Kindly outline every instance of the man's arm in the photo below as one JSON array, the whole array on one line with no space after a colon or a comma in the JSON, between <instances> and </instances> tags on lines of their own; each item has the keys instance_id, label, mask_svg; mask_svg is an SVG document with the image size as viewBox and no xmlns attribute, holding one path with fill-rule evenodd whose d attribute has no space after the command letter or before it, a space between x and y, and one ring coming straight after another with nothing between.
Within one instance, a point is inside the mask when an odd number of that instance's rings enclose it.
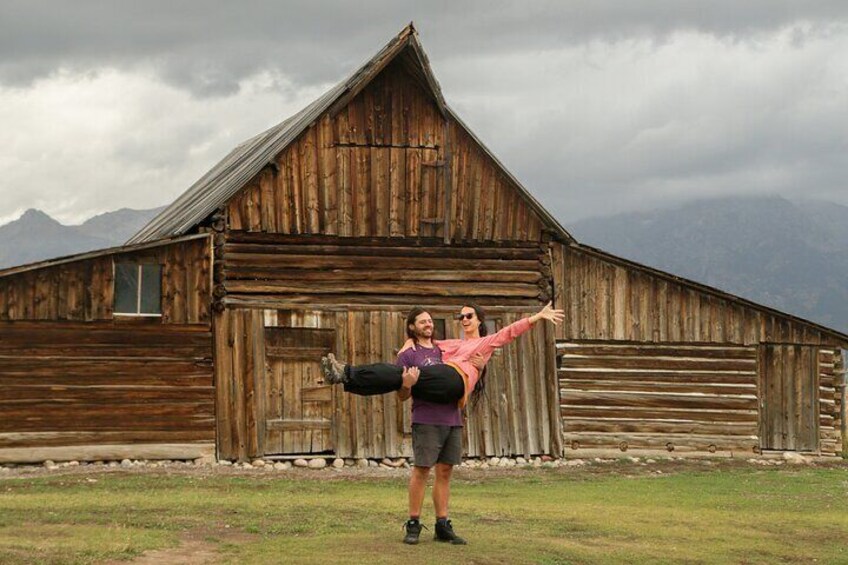
<instances>
[{"instance_id":1,"label":"man's arm","mask_svg":"<svg viewBox=\"0 0 848 565\"><path fill-rule=\"evenodd\" d=\"M396 361L396 365L404 368L404 375L403 373L404 382L403 386L397 391L398 400L402 402L405 401L411 397L411 390L412 384L408 384L408 370L407 368L413 365L411 355L411 350L405 349L398 353Z\"/></svg>"}]
</instances>

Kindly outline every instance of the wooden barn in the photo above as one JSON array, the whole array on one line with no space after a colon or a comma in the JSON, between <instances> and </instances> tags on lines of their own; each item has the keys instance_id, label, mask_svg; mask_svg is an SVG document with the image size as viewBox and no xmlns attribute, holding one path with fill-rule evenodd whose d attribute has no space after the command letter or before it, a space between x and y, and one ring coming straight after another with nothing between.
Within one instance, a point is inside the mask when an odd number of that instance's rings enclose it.
<instances>
[{"instance_id":1,"label":"wooden barn","mask_svg":"<svg viewBox=\"0 0 848 565\"><path fill-rule=\"evenodd\" d=\"M501 327L553 300L568 313L563 327L539 326L491 358L485 400L467 412L466 455L471 456L551 454L558 457L627 452L750 456L767 452L793 451L834 456L843 453L845 393L838 379L845 334L579 244L522 186L447 105L411 24L355 73L294 116L238 146L124 246L0 271L0 461L38 461L46 459L190 458L213 454L222 459L304 456L391 457L411 455L409 407L392 396L356 398L321 383L318 359L328 351L356 363L393 359L404 338L404 315L412 305L426 305L443 335L458 336L455 312L470 301L486 307L492 326Z\"/></svg>"}]
</instances>

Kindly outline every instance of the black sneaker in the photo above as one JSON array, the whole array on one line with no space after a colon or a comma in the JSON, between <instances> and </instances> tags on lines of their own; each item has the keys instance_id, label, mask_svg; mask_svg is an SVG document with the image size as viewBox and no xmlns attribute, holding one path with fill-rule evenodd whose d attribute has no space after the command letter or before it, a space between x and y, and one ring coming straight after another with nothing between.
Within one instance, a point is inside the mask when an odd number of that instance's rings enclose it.
<instances>
[{"instance_id":1,"label":"black sneaker","mask_svg":"<svg viewBox=\"0 0 848 565\"><path fill-rule=\"evenodd\" d=\"M419 537L423 527L418 520L414 520L410 519L405 524L405 529L406 533L403 542L406 544L414 545L419 543Z\"/></svg>"},{"instance_id":2,"label":"black sneaker","mask_svg":"<svg viewBox=\"0 0 848 565\"><path fill-rule=\"evenodd\" d=\"M466 545L467 541L455 534L450 520L440 521L442 520L436 522L434 540L444 542L449 542L455 545Z\"/></svg>"}]
</instances>

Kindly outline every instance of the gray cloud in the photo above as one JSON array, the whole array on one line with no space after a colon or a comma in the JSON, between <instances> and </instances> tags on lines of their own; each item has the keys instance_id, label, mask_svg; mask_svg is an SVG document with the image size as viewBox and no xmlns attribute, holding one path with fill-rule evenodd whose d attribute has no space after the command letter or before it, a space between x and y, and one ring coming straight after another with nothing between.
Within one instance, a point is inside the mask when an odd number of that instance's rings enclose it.
<instances>
[{"instance_id":1,"label":"gray cloud","mask_svg":"<svg viewBox=\"0 0 848 565\"><path fill-rule=\"evenodd\" d=\"M5 202L0 221L33 205L71 222L120 206L150 207L168 203L238 142L285 118L352 71L411 20L415 22L449 102L534 194L563 220L657 206L713 195L772 194L826 198L848 204L844 173L848 168L848 28L848 4L841 1L805 2L775 0L688 2L670 0L518 3L505 1L348 3L281 2L172 2L3 2L0 7L0 133L0 192Z\"/></svg>"},{"instance_id":2,"label":"gray cloud","mask_svg":"<svg viewBox=\"0 0 848 565\"><path fill-rule=\"evenodd\" d=\"M162 78L202 96L232 94L239 81L259 71L279 71L299 83L318 83L336 79L359 60L350 54L368 53L409 21L415 19L434 55L446 59L482 53L528 52L592 40L614 41L634 37L648 37L660 42L679 30L691 30L742 41L802 20L823 28L848 16L848 5L838 0L815 2L776 0L685 2L674 0L567 2L523 2L474 0L467 2L368 2L254 1L209 3L154 0L145 2L80 0L71 3L12 0L0 5L0 81L21 85L61 68L83 69L105 67L153 66Z\"/></svg>"}]
</instances>

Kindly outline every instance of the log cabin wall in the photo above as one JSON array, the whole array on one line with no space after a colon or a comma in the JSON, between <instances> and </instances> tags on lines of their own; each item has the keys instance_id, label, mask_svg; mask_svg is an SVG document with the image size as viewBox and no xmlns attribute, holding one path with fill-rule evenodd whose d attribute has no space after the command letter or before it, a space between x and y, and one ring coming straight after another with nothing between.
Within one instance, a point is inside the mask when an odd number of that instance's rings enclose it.
<instances>
[{"instance_id":1,"label":"log cabin wall","mask_svg":"<svg viewBox=\"0 0 848 565\"><path fill-rule=\"evenodd\" d=\"M223 282L218 294L234 305L266 305L277 307L288 304L313 304L408 305L418 303L461 304L473 301L485 305L535 308L549 293L550 281L544 274L548 257L546 248L534 243L520 241L447 245L434 238L344 238L336 236L298 236L232 231L227 234L227 242L218 252Z\"/></svg>"},{"instance_id":2,"label":"log cabin wall","mask_svg":"<svg viewBox=\"0 0 848 565\"><path fill-rule=\"evenodd\" d=\"M393 394L371 397L360 397L343 393L340 387L323 387L318 381L318 350L311 370L275 370L266 348L269 333L286 328L310 328L333 333L333 349L338 356L356 364L393 360L405 338L405 311L398 309L341 306L331 309L270 309L228 308L215 316L215 336L219 457L244 460L254 456L319 452L345 457L394 457L411 455L411 426L410 403L400 403ZM469 410L465 434L466 453L471 456L519 454L559 453L561 449L556 386L547 376L554 371L553 332L540 326L496 354L489 365L487 393L479 405ZM459 325L451 319L456 309L442 306L429 309L435 319L445 319L449 334L458 335ZM489 313L502 326L518 319L523 313L501 309ZM317 408L325 388L330 399L330 413Z\"/></svg>"},{"instance_id":3,"label":"log cabin wall","mask_svg":"<svg viewBox=\"0 0 848 565\"><path fill-rule=\"evenodd\" d=\"M681 455L693 452L734 452L749 456L759 452L757 347L674 344L670 345L639 344L605 341L599 342L559 343L558 352L562 360L559 376L565 450L579 457L582 449L655 450Z\"/></svg>"},{"instance_id":4,"label":"log cabin wall","mask_svg":"<svg viewBox=\"0 0 848 565\"><path fill-rule=\"evenodd\" d=\"M165 324L210 323L211 267L211 247L208 237L130 252L117 252L51 266L46 266L0 277L0 320L36 320L101 321L113 319L114 287L114 262L156 262L162 265L162 311L161 322Z\"/></svg>"},{"instance_id":5,"label":"log cabin wall","mask_svg":"<svg viewBox=\"0 0 848 565\"><path fill-rule=\"evenodd\" d=\"M0 323L0 385L4 392L0 404L0 462L34 462L46 460L146 458L193 458L212 454L214 449L214 392L212 380L211 332L207 324L173 325L148 324L136 325L117 325L110 322L4 322Z\"/></svg>"},{"instance_id":6,"label":"log cabin wall","mask_svg":"<svg viewBox=\"0 0 848 565\"><path fill-rule=\"evenodd\" d=\"M212 377L212 339L210 319L211 285L211 245L208 236L134 251L94 253L92 257L44 266L0 277L0 385L5 391L0 406L0 460L21 462L54 459L194 458L215 453L214 392ZM161 317L113 316L114 286L114 262L152 262L162 264Z\"/></svg>"},{"instance_id":7,"label":"log cabin wall","mask_svg":"<svg viewBox=\"0 0 848 565\"><path fill-rule=\"evenodd\" d=\"M306 131L230 201L226 209L231 230L288 234L323 234L350 237L434 237L458 241L539 241L544 223L501 169L455 120L443 117L425 90L399 60L392 63L344 107L328 112Z\"/></svg>"}]
</instances>

